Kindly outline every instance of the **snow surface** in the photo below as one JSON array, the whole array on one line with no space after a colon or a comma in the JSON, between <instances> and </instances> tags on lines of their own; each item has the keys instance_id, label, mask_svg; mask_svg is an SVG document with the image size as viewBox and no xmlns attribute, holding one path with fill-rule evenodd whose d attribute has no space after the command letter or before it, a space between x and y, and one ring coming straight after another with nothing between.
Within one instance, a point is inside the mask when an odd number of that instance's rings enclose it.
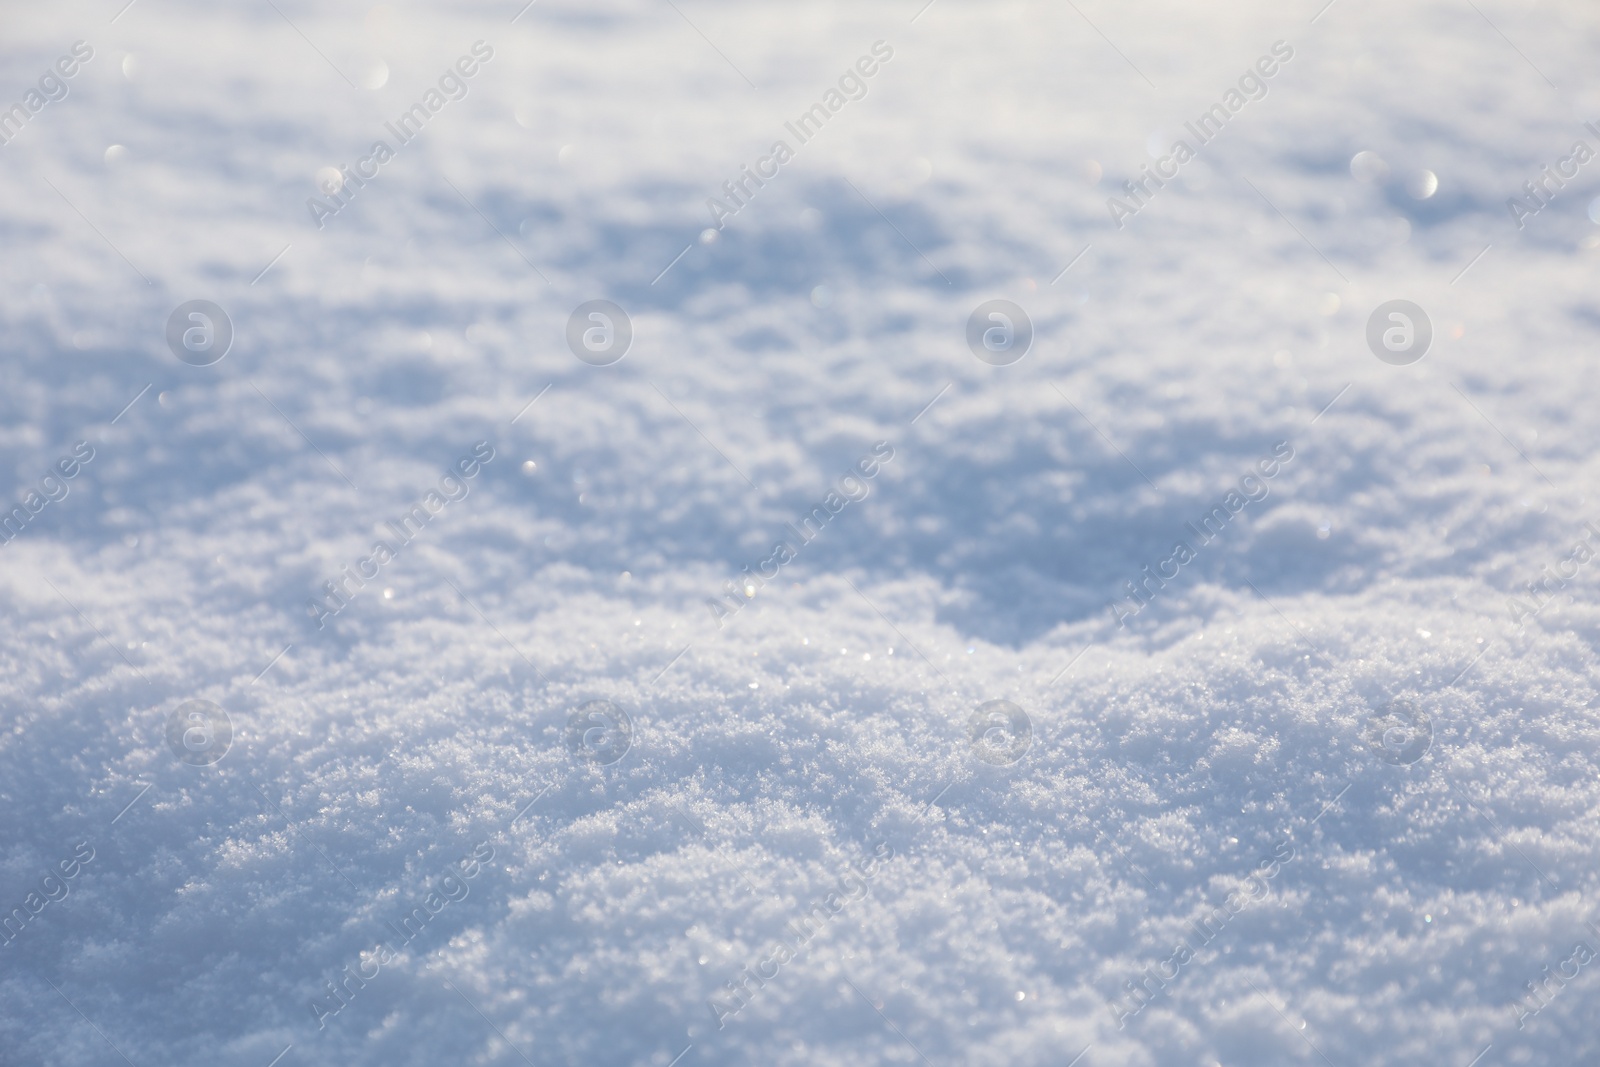
<instances>
[{"instance_id":1,"label":"snow surface","mask_svg":"<svg viewBox=\"0 0 1600 1067\"><path fill-rule=\"evenodd\" d=\"M70 0L0 10L0 103L13 103L80 39L95 54L0 154L0 443L18 503L82 440L95 455L1 552L0 894L23 914L0 947L0 1062L8 1065L865 1064L1145 1065L1577 1063L1600 1055L1600 988L1575 945L1600 946L1600 719L1595 715L1600 559L1578 563L1596 456L1593 161L1520 230L1505 203L1600 125L1600 18L1583 2L1023 0L736 5L708 0L357 5ZM479 39L495 54L322 230L306 208L323 167L349 165ZM716 236L705 203L881 40L894 57ZM1120 230L1106 204L1280 40L1294 50L1266 87ZM495 457L323 627L306 606L481 441ZM1282 441L1294 459L1134 617L1108 607ZM894 456L774 580L721 620L709 606L882 441ZM993 297L1022 304L1037 332L1023 361L995 368L966 350L967 315ZM567 315L598 297L627 308L636 336L621 363L592 367L566 348ZM1367 315L1396 297L1424 306L1436 333L1426 359L1391 367L1366 348ZM225 359L195 368L167 350L167 316L195 298L224 306L237 333ZM167 722L189 700L220 704L233 736L219 763L180 762ZM971 736L973 712L1000 699L1026 714L1028 749L1010 764ZM631 716L631 748L609 734L568 718L597 699ZM1176 946L1213 934L1169 981ZM1426 200L1407 191L1423 168L1439 182Z\"/></svg>"}]
</instances>

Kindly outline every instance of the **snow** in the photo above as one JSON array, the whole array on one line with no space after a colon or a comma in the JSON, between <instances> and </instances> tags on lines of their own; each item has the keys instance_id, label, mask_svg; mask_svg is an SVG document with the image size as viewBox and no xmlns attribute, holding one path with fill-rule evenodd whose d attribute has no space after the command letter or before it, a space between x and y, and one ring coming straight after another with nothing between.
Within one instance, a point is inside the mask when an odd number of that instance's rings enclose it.
<instances>
[{"instance_id":1,"label":"snow","mask_svg":"<svg viewBox=\"0 0 1600 1067\"><path fill-rule=\"evenodd\" d=\"M24 1065L839 1064L1171 1065L1568 1063L1593 1058L1600 748L1594 422L1594 178L1576 143L1600 150L1595 15L1580 3L1110 3L649 4L246 5L68 0L6 12L0 103L18 102L80 40L94 52L0 152L0 445L21 530L0 544L0 919L0 1061ZM320 229L308 203L464 56L493 55ZM1109 205L1281 41L1293 54L1220 132L1118 227ZM893 55L736 213L707 209L864 55ZM1399 366L1368 348L1369 316L1395 299L1421 306L1433 331L1425 357ZM1022 307L1033 335L1020 361L975 359L967 322L991 300ZM593 300L623 308L632 338L616 362L574 355L568 319ZM216 303L233 332L221 359L169 344L169 317L195 300Z\"/></svg>"}]
</instances>

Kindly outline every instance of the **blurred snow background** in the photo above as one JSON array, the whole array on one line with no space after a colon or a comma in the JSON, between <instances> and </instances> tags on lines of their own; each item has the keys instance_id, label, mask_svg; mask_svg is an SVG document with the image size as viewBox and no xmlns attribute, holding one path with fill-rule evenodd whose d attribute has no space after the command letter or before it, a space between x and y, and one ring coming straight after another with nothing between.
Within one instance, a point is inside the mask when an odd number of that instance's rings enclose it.
<instances>
[{"instance_id":1,"label":"blurred snow background","mask_svg":"<svg viewBox=\"0 0 1600 1067\"><path fill-rule=\"evenodd\" d=\"M0 103L15 103L79 39L95 54L0 154L3 499L20 502L80 440L95 457L0 553L0 909L23 909L0 953L0 1061L24 1065L597 1064L995 1064L1570 1063L1600 1053L1593 968L1551 983L1580 940L1597 948L1596 560L1534 602L1524 588L1564 565L1595 509L1596 177L1590 162L1520 231L1505 204L1600 122L1600 18L1579 2L960 2L742 6L706 0L350 5L62 2L0 13ZM321 231L306 210L323 168L351 164L478 39L494 59ZM894 58L711 242L706 202L880 40ZM1192 164L1119 231L1105 204L1279 40L1295 54ZM322 630L305 605L481 440L496 458ZM720 628L707 605L880 440L895 457L824 533ZM1107 607L1282 440L1296 458L1125 628ZM709 1003L882 843L894 850L852 902L721 1027ZM495 858L334 1016L311 1009L462 858L487 841ZM1128 991L1285 840L1294 859L1134 1016ZM966 350L967 315L997 296L1025 307L1037 337L1021 363L992 368ZM596 297L627 308L636 337L621 363L590 367L565 347L567 315ZM193 298L224 306L237 334L225 359L197 369L167 350L167 315ZM1372 308L1399 297L1425 308L1436 336L1420 363L1386 366L1363 339ZM220 763L186 766L167 744L168 716L194 698L225 708L234 736ZM976 759L967 720L997 698L1026 711L1031 747L1010 766ZM568 715L597 698L632 715L632 748L605 764L567 744ZM1398 700L1424 713L1432 736L1414 762L1385 761L1374 717ZM81 841L95 857L51 892L39 888Z\"/></svg>"}]
</instances>

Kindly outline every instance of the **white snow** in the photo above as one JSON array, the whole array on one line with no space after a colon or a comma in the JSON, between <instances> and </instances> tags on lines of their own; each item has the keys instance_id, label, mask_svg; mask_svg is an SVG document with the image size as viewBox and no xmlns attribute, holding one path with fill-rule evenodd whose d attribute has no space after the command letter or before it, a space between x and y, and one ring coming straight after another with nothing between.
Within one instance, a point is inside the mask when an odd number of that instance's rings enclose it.
<instances>
[{"instance_id":1,"label":"white snow","mask_svg":"<svg viewBox=\"0 0 1600 1067\"><path fill-rule=\"evenodd\" d=\"M1585 1063L1596 1055L1600 779L1595 392L1596 176L1573 146L1600 150L1596 14L1583 3L1134 2L737 5L708 0L342 5L62 0L0 15L0 107L18 101L80 40L94 53L0 152L1 498L32 512L0 549L0 1004L0 1063L26 1065L843 1064L1143 1065ZM306 204L481 40L494 56L320 230ZM720 228L706 204L881 41L894 56ZM1108 206L1280 41L1294 58L1119 229ZM1025 307L1036 335L1020 363L991 367L967 350L968 314L997 297ZM625 307L634 331L625 359L595 367L567 349L568 315L596 298ZM1367 349L1368 315L1395 298L1420 304L1434 331L1425 359L1394 367ZM167 317L191 299L219 303L235 330L225 358L195 367L168 350ZM882 441L894 456L762 585L753 573ZM1204 545L1188 531L1250 476L1265 489ZM1133 614L1125 597L1184 540L1195 553ZM448 501L402 546L389 525L433 494ZM223 708L225 730L203 719L168 722L190 700ZM344 579L344 606L319 618L307 603ZM1258 463L1284 441L1295 457L1268 479ZM483 441L495 456L469 477L456 464ZM68 481L58 463L83 441L94 453ZM1001 710L1022 708L1026 748Z\"/></svg>"}]
</instances>

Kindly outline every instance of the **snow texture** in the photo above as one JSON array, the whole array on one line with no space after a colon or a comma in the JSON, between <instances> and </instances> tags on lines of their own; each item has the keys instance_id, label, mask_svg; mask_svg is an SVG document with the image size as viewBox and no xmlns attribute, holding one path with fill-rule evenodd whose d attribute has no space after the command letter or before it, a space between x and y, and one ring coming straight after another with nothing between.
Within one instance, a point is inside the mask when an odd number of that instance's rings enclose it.
<instances>
[{"instance_id":1,"label":"snow texture","mask_svg":"<svg viewBox=\"0 0 1600 1067\"><path fill-rule=\"evenodd\" d=\"M0 544L0 1063L22 1067L402 1067L443 1064L1001 1066L1573 1064L1600 1056L1599 550L1595 343L1600 17L1579 0L1216 0L913 0L775 5L643 0L354 4L67 0L1 12L0 123L0 444L11 525ZM1024 359L996 367L968 350L968 317L992 298L1020 304L1035 331ZM621 361L579 360L566 339L573 309L601 298L624 308L634 335ZM1433 340L1418 362L1380 361L1366 336L1374 309L1403 298L1425 310ZM195 299L220 305L234 334L221 360L177 359L167 320ZM388 131L416 103L427 121L407 142ZM1217 105L1228 121L1204 143L1188 128ZM829 118L802 141L788 128L819 103Z\"/></svg>"}]
</instances>

